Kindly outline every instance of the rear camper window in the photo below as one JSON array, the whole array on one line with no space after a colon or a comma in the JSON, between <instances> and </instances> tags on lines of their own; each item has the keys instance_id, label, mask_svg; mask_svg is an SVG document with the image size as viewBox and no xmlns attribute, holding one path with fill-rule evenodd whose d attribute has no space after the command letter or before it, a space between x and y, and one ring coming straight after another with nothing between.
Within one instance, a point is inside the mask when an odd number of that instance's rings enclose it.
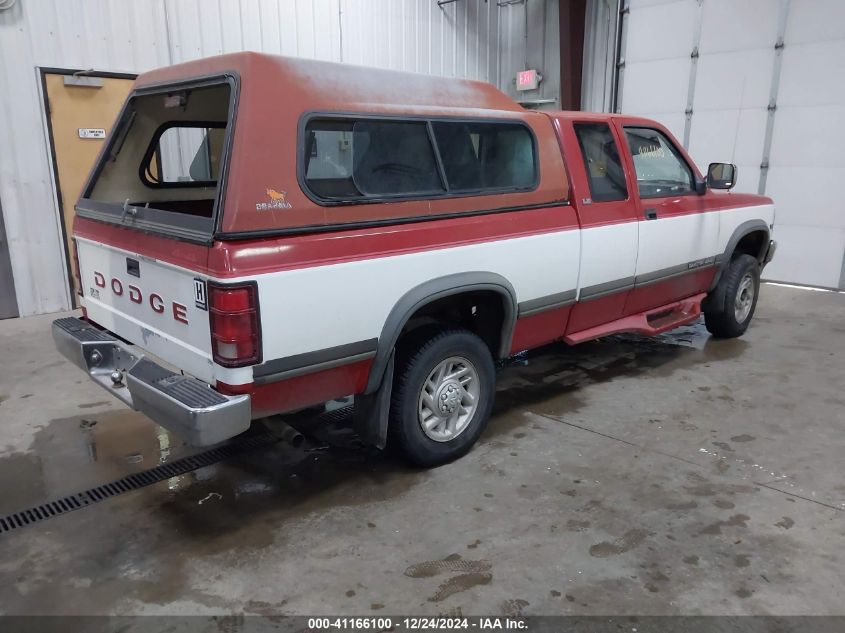
<instances>
[{"instance_id":1,"label":"rear camper window","mask_svg":"<svg viewBox=\"0 0 845 633\"><path fill-rule=\"evenodd\" d=\"M305 188L321 202L366 201L397 197L437 197L451 193L462 194L531 189L538 183L533 135L521 124L490 122L424 121L417 120L397 121L338 119L312 119L306 123L302 153L302 171Z\"/></svg>"},{"instance_id":2,"label":"rear camper window","mask_svg":"<svg viewBox=\"0 0 845 633\"><path fill-rule=\"evenodd\" d=\"M225 162L231 116L233 87L224 77L183 88L148 91L131 97L110 138L109 143L77 208L80 215L114 221L187 238L208 239L212 233L221 175Z\"/></svg>"}]
</instances>

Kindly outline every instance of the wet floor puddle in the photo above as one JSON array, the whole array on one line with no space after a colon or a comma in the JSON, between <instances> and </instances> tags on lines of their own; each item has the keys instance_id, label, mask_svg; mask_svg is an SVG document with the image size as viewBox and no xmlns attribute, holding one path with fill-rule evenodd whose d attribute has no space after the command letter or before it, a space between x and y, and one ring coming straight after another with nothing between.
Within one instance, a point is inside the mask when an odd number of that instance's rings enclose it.
<instances>
[{"instance_id":1,"label":"wet floor puddle","mask_svg":"<svg viewBox=\"0 0 845 633\"><path fill-rule=\"evenodd\" d=\"M32 445L27 452L12 453L0 456L0 481L7 483L0 499L0 514L5 514L102 484L130 474L157 466L199 451L185 445L183 441L154 424L138 413L126 409L55 419L34 433Z\"/></svg>"},{"instance_id":2,"label":"wet floor puddle","mask_svg":"<svg viewBox=\"0 0 845 633\"><path fill-rule=\"evenodd\" d=\"M186 511L199 505L228 507L236 515L233 505L279 496L307 507L373 501L373 495L389 497L425 479L425 472L409 469L390 457L355 449L349 426L341 424L308 444L307 450L276 446L240 457L229 463L209 466L164 483L173 496L169 501L172 510L184 502ZM191 447L134 411L119 410L101 413L86 411L83 415L54 420L36 432L30 451L0 456L0 481L15 482L0 498L0 513L4 514L126 476L203 450ZM648 371L671 371L680 361L691 364L729 358L742 352L741 341L713 341L700 322L654 338L620 335L574 347L554 345L520 355L500 371L494 420L484 437L511 430L498 423L510 409L550 404L559 416L582 405L577 391L589 384ZM361 497L362 480L374 485ZM326 444L341 444L341 450L327 450ZM316 412L305 413L313 419Z\"/></svg>"}]
</instances>

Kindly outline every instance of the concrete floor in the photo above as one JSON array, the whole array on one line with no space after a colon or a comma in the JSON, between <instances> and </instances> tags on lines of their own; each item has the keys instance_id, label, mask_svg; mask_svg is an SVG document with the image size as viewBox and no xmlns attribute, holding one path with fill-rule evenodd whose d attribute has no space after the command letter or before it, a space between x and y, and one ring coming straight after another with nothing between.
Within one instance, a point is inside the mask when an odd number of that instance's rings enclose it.
<instances>
[{"instance_id":1,"label":"concrete floor","mask_svg":"<svg viewBox=\"0 0 845 633\"><path fill-rule=\"evenodd\" d=\"M464 460L430 471L413 470L389 457L371 457L355 451L304 451L277 444L0 537L0 614L284 613L289 614L845 614L845 486L842 455L845 450L845 295L764 286L756 320L743 339L717 342L698 324L652 340L627 335L568 349L561 345L536 352L501 372L495 417L476 448ZM47 316L0 323L0 516L178 458L193 450L107 395L53 351Z\"/></svg>"}]
</instances>

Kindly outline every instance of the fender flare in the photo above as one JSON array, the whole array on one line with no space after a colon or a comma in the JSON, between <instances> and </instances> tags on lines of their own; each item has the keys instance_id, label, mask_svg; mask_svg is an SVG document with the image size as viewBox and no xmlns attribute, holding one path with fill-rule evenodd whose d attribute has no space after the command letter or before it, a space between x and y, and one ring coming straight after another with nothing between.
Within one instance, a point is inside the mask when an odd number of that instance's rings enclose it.
<instances>
[{"instance_id":1,"label":"fender flare","mask_svg":"<svg viewBox=\"0 0 845 633\"><path fill-rule=\"evenodd\" d=\"M713 280L709 289L712 292L718 284L722 275L729 265L731 260L731 256L742 238L754 232L763 231L765 234L764 244L760 253L757 254L758 261L762 261L770 236L770 230L768 224L762 220L758 219L754 219L742 223L735 229L727 243L724 253L717 257L718 268Z\"/></svg>"},{"instance_id":2,"label":"fender flare","mask_svg":"<svg viewBox=\"0 0 845 633\"><path fill-rule=\"evenodd\" d=\"M723 254L717 257L718 267L708 290L708 294L701 306L707 310L720 311L724 309L725 299L724 292L717 290L721 278L731 261L731 256L740 240L748 234L762 230L766 235L761 252L757 254L757 259L761 264L769 242L770 234L769 226L761 219L745 221L736 228L728 241L726 248Z\"/></svg>"},{"instance_id":3,"label":"fender flare","mask_svg":"<svg viewBox=\"0 0 845 633\"><path fill-rule=\"evenodd\" d=\"M504 312L498 358L506 358L509 352L517 314L516 293L511 283L501 275L491 272L475 271L452 274L427 281L411 289L400 298L389 313L379 337L377 351L372 365L364 394L371 394L379 389L401 332L413 314L426 305L442 298L480 290L493 291L501 296Z\"/></svg>"}]
</instances>

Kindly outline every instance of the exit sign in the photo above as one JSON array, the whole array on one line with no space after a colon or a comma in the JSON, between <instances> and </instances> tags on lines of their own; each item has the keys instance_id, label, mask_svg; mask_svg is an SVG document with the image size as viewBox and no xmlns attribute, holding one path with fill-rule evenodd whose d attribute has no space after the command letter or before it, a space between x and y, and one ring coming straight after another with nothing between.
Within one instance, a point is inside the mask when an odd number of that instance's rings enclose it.
<instances>
[{"instance_id":1,"label":"exit sign","mask_svg":"<svg viewBox=\"0 0 845 633\"><path fill-rule=\"evenodd\" d=\"M519 91L533 90L538 88L541 77L537 70L531 69L531 70L518 71L516 78L516 89Z\"/></svg>"}]
</instances>

